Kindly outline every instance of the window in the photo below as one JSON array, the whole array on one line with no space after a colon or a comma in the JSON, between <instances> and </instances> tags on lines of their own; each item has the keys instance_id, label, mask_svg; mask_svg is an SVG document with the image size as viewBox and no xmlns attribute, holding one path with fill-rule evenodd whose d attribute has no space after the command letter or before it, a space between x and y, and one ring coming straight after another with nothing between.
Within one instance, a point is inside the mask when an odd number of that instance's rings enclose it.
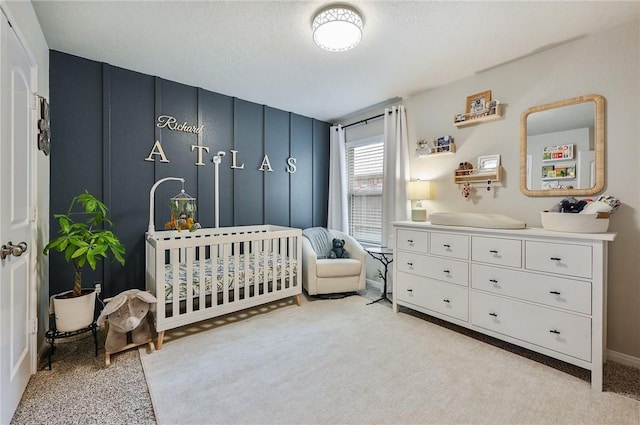
<instances>
[{"instance_id":1,"label":"window","mask_svg":"<svg viewBox=\"0 0 640 425\"><path fill-rule=\"evenodd\" d=\"M384 156L383 135L347 143L346 149L347 157L349 217L349 234L359 241L380 244L382 231L383 160Z\"/></svg>"}]
</instances>

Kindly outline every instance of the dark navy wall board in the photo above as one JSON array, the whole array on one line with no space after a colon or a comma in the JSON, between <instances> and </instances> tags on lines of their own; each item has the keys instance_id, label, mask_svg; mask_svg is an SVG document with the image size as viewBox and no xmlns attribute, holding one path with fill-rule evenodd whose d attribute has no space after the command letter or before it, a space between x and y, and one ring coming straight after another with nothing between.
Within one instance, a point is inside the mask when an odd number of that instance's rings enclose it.
<instances>
[{"instance_id":1,"label":"dark navy wall board","mask_svg":"<svg viewBox=\"0 0 640 425\"><path fill-rule=\"evenodd\" d=\"M56 213L66 213L72 198L86 189L96 196L102 198L102 133L103 129L102 114L102 64L64 54L52 52L50 58L50 81L55 83L50 85L50 93L52 144L50 164L51 174L50 210L52 215ZM50 272L50 293L53 295L73 288L73 270L60 253L50 251L49 256ZM98 265L97 271L93 272L88 268L84 272L85 281L90 283L95 280L102 280L102 265ZM59 230L57 223L52 216L50 226L51 239L55 238Z\"/></svg>"},{"instance_id":2,"label":"dark navy wall board","mask_svg":"<svg viewBox=\"0 0 640 425\"><path fill-rule=\"evenodd\" d=\"M103 283L105 298L130 288L144 289L145 264L144 237L149 221L149 190L156 181L168 176L185 178L185 191L198 199L198 220L205 228L214 226L214 165L211 158L219 151L225 152L219 171L220 205L220 226L273 224L303 228L315 225L326 226L329 124L309 118L216 93L55 51L50 51L50 80L52 141L51 164L51 213L65 212L73 196L86 189L104 200L115 223L115 231L127 249L126 264L108 263L94 272L87 268L84 272L85 287L99 281ZM161 184L155 194L155 228L160 231L170 219L169 198L179 193L183 185L172 181ZM72 269L58 252L50 254L50 293L55 294L71 288L73 277ZM200 134L157 127L160 115L174 116L178 123L201 128ZM161 154L151 155L157 140L168 162L161 162ZM287 173L287 160L295 157L295 173ZM59 227L51 218L51 238L55 237ZM236 151L236 166L244 165L244 169L232 168L232 151ZM191 146L202 146L202 164L198 165L198 149ZM268 171L265 154L273 171Z\"/></svg>"},{"instance_id":3,"label":"dark navy wall board","mask_svg":"<svg viewBox=\"0 0 640 425\"><path fill-rule=\"evenodd\" d=\"M297 172L291 175L290 188L290 222L292 227L302 228L313 227L313 190L309 190L313 185L313 131L312 119L291 113L291 139L290 144L291 152L291 156L296 158Z\"/></svg>"},{"instance_id":4,"label":"dark navy wall board","mask_svg":"<svg viewBox=\"0 0 640 425\"><path fill-rule=\"evenodd\" d=\"M329 165L330 127L321 122L314 120L313 123L313 220L313 226L326 227L328 210Z\"/></svg>"},{"instance_id":5,"label":"dark navy wall board","mask_svg":"<svg viewBox=\"0 0 640 425\"><path fill-rule=\"evenodd\" d=\"M236 164L232 163L232 155L225 156L222 163L226 167L231 166L244 168L233 168L234 208L234 225L254 225L263 223L263 201L264 195L263 184L264 172L259 170L263 159L264 144L263 139L263 106L238 99L234 99L234 150L238 152L236 158Z\"/></svg>"},{"instance_id":6,"label":"dark navy wall board","mask_svg":"<svg viewBox=\"0 0 640 425\"><path fill-rule=\"evenodd\" d=\"M289 141L290 137L289 120L290 113L269 107L265 107L265 152L271 164L273 172L265 172L264 179L264 204L265 222L270 224L288 226L290 218L289 209L289 191L284 189L289 187L290 174L287 170L287 160L290 156Z\"/></svg>"},{"instance_id":7,"label":"dark navy wall board","mask_svg":"<svg viewBox=\"0 0 640 425\"><path fill-rule=\"evenodd\" d=\"M157 155L154 162L142 162L143 166L153 168L155 163L155 181L167 177L179 177L185 179L184 188L186 193L195 197L198 190L198 172L196 164L196 152L191 152L191 145L198 145L198 134L172 130L168 126L160 129L160 140L165 154L169 162L164 164ZM170 116L175 118L179 124L186 123L191 126L197 126L198 89L196 88L157 78L160 83L156 85L156 98L161 98L156 103L155 118L162 116ZM180 194L182 187L181 182L169 181L160 185L155 192L155 218L156 230L163 230L165 223L169 222L171 218L169 203L170 198ZM151 151L153 140L149 145L149 151Z\"/></svg>"},{"instance_id":8,"label":"dark navy wall board","mask_svg":"<svg viewBox=\"0 0 640 425\"><path fill-rule=\"evenodd\" d=\"M146 229L149 221L149 199L143 188L149 189L155 180L153 164L143 160L149 153L153 141L155 120L154 113L154 77L106 65L109 69L110 85L110 105L106 105L110 113L110 133L109 151L110 181L104 181L111 191L110 214L116 226L114 230L126 248L126 266L122 267L117 263L110 263L110 277L105 279L104 289L107 296L116 294L129 287L131 282L144 281L145 259L144 239L140 236L140 229Z\"/></svg>"},{"instance_id":9,"label":"dark navy wall board","mask_svg":"<svg viewBox=\"0 0 640 425\"><path fill-rule=\"evenodd\" d=\"M204 125L202 138L202 145L209 148L209 153L203 152L203 160L204 166L198 166L198 214L199 220L203 227L213 227L215 214L214 192L215 176L215 169L212 160L219 150L226 153L219 167L219 222L222 227L233 225L233 172L229 166L230 160L230 152L233 148L233 98L200 89L198 98L199 104L200 125Z\"/></svg>"}]
</instances>

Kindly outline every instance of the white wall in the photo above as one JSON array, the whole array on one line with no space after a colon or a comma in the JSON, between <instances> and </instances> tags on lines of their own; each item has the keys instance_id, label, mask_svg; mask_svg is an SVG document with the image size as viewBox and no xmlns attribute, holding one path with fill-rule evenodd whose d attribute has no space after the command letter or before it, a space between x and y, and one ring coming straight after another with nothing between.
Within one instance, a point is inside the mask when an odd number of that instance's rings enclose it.
<instances>
[{"instance_id":1,"label":"white wall","mask_svg":"<svg viewBox=\"0 0 640 425\"><path fill-rule=\"evenodd\" d=\"M411 178L432 179L432 194L435 199L426 202L428 211L462 211L504 213L525 221L528 226L540 227L539 211L548 209L563 198L557 197L534 198L523 195L519 188L519 134L521 113L530 107L592 93L603 95L606 100L606 180L604 192L619 198L624 204L611 219L610 231L619 233L616 240L610 244L609 258L608 321L608 349L640 359L640 186L640 21L635 21L613 29L581 38L572 42L406 99L410 139ZM453 172L459 162L468 161L475 164L478 155L501 154L505 175L502 186L488 192L485 185L477 185L469 199L462 198L458 187L453 182ZM499 120L458 129L452 123L453 115L464 112L466 96L491 89L492 95L506 105L505 116ZM458 150L454 154L416 159L412 154L417 140L437 138L444 135L454 136Z\"/></svg>"},{"instance_id":2,"label":"white wall","mask_svg":"<svg viewBox=\"0 0 640 425\"><path fill-rule=\"evenodd\" d=\"M36 149L34 144L32 152L34 159L34 174L36 194L37 223L36 227L37 237L37 246L31 248L36 251L36 273L38 301L37 312L39 326L38 333L38 346L42 352L44 345L44 332L49 328L48 317L48 298L49 288L48 259L40 253L48 241L49 233L49 176L50 164L49 157ZM36 64L37 83L35 90L39 95L49 99L49 49L30 1L0 1L1 6L30 57Z\"/></svg>"}]
</instances>

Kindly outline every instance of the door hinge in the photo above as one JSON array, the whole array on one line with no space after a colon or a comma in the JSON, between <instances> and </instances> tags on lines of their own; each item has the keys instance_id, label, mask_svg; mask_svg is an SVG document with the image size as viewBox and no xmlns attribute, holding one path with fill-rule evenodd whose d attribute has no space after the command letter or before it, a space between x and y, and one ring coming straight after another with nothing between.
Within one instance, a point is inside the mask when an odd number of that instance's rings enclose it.
<instances>
[{"instance_id":1,"label":"door hinge","mask_svg":"<svg viewBox=\"0 0 640 425\"><path fill-rule=\"evenodd\" d=\"M38 330L38 321L37 317L32 319L32 329L31 333L36 334L37 334Z\"/></svg>"}]
</instances>

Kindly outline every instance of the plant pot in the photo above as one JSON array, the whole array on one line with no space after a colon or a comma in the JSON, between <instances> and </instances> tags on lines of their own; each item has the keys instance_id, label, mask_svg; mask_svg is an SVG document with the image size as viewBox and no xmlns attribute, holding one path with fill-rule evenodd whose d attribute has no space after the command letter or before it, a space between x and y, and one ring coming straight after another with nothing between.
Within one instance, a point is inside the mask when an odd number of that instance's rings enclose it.
<instances>
[{"instance_id":1,"label":"plant pot","mask_svg":"<svg viewBox=\"0 0 640 425\"><path fill-rule=\"evenodd\" d=\"M78 297L64 297L73 291L64 292L53 297L53 309L55 318L56 330L59 332L70 332L85 328L92 324L94 320L95 303L96 295L95 290L91 289L83 289L82 294Z\"/></svg>"}]
</instances>

